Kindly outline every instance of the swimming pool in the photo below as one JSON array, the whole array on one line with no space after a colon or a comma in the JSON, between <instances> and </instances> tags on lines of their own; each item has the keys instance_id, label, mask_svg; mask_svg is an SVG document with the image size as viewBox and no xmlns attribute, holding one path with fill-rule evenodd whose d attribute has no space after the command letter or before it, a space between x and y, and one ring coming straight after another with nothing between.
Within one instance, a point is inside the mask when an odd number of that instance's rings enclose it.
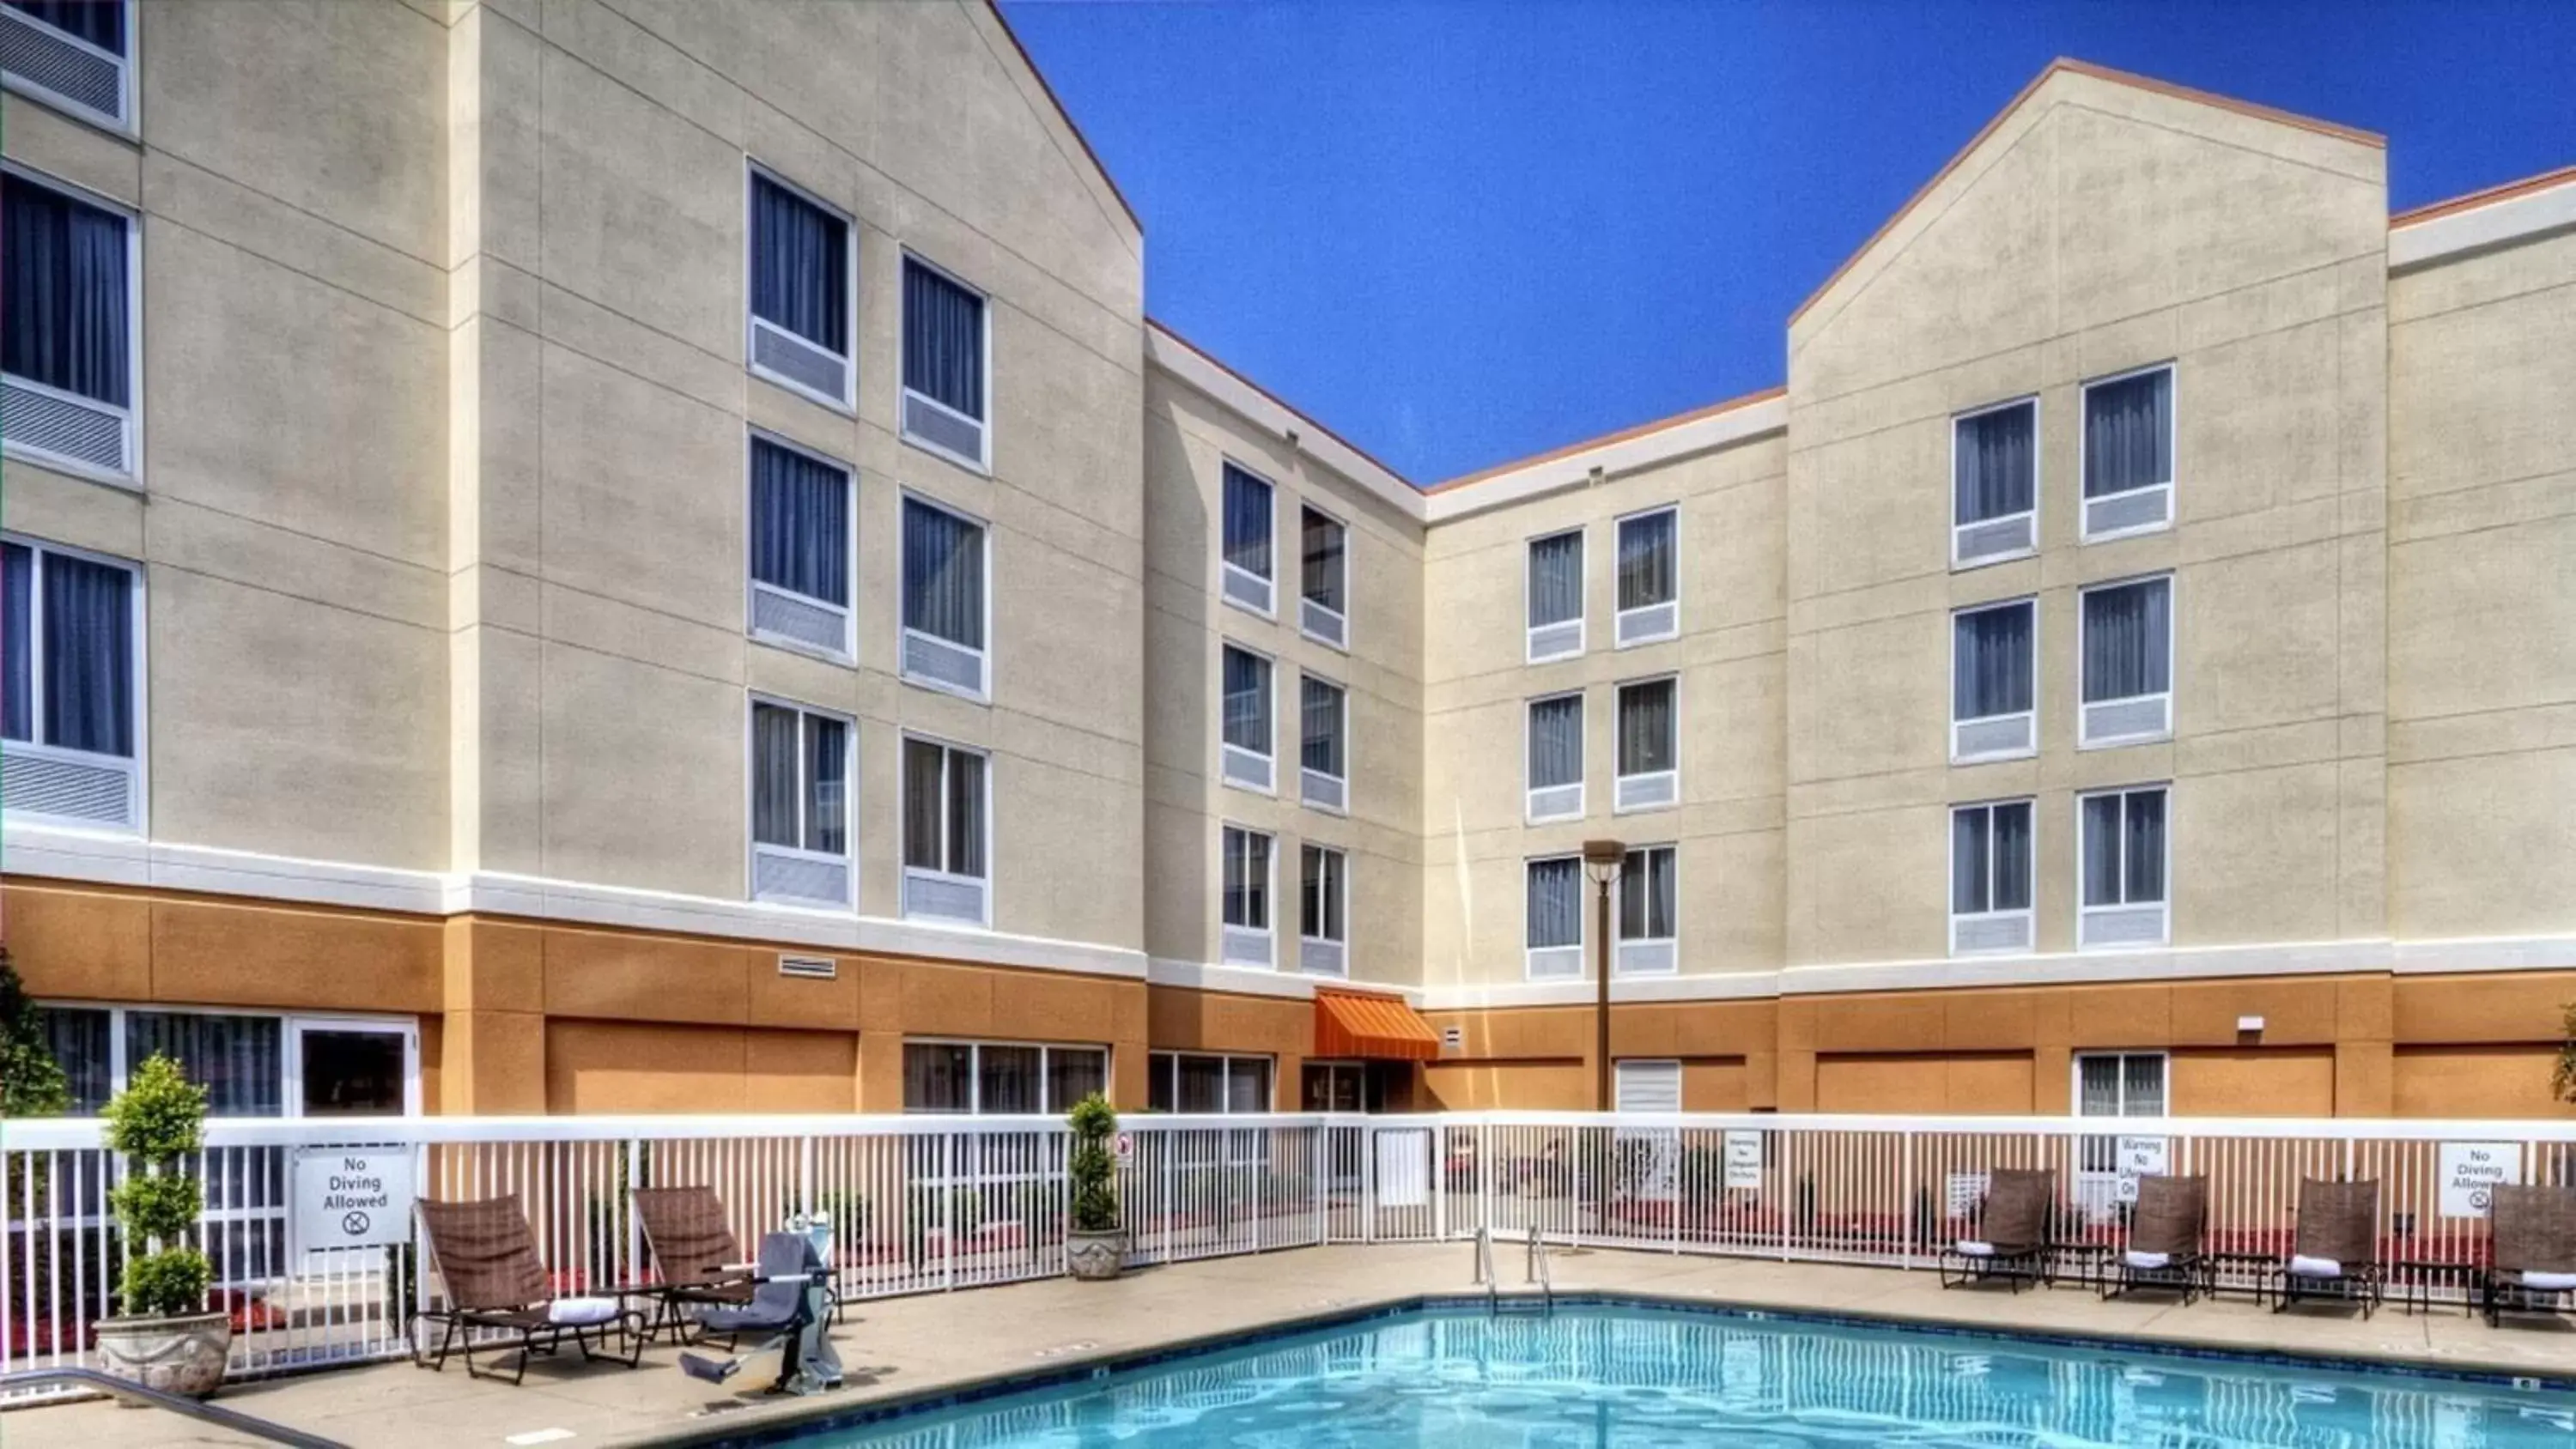
<instances>
[{"instance_id":1,"label":"swimming pool","mask_svg":"<svg viewBox=\"0 0 2576 1449\"><path fill-rule=\"evenodd\" d=\"M1552 1317L1439 1309L1391 1315L798 1439L845 1449L1214 1449L1483 1449L1650 1449L1686 1445L1906 1445L2411 1446L2446 1449L2576 1445L2576 1394L2392 1372L2345 1371L1715 1312L1590 1304L1560 1307Z\"/></svg>"}]
</instances>

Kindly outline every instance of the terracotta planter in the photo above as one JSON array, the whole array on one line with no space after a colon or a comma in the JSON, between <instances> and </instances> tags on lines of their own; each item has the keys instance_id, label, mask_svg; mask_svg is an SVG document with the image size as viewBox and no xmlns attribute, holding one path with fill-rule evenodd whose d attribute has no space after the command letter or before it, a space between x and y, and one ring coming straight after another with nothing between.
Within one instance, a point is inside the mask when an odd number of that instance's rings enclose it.
<instances>
[{"instance_id":1,"label":"terracotta planter","mask_svg":"<svg viewBox=\"0 0 2576 1449\"><path fill-rule=\"evenodd\" d=\"M1103 1232L1069 1231L1065 1239L1066 1260L1070 1276L1085 1281L1103 1281L1118 1278L1123 1266L1125 1235L1122 1228Z\"/></svg>"},{"instance_id":2,"label":"terracotta planter","mask_svg":"<svg viewBox=\"0 0 2576 1449\"><path fill-rule=\"evenodd\" d=\"M230 1318L222 1313L165 1317L101 1319L95 1327L102 1371L168 1393L195 1398L210 1397L222 1382L231 1335ZM139 1401L121 1398L123 1405L139 1407Z\"/></svg>"}]
</instances>

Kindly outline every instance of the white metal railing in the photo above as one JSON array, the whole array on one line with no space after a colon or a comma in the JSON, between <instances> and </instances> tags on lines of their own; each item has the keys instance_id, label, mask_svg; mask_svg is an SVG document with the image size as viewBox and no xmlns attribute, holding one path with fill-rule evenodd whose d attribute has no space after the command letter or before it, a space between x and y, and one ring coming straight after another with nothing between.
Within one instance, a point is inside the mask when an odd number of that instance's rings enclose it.
<instances>
[{"instance_id":1,"label":"white metal railing","mask_svg":"<svg viewBox=\"0 0 2576 1449\"><path fill-rule=\"evenodd\" d=\"M2223 1285L2249 1286L2288 1253L2302 1179L2378 1180L2382 1263L2435 1266L2429 1296L2458 1302L2487 1249L2477 1178L2576 1184L2576 1122L1964 1117L1488 1112L1427 1115L1130 1116L1122 1126L1118 1181L1132 1262L1168 1262L1328 1243L1431 1242L1507 1232L1536 1242L1923 1268L1970 1228L1989 1173L2002 1166L2054 1169L2059 1185L2056 1237L2074 1263L2124 1247L2136 1175L2157 1170L2209 1178L2209 1238ZM1055 1117L725 1117L301 1119L213 1122L198 1161L209 1207L194 1236L218 1269L210 1305L232 1314L235 1376L403 1355L414 1314L440 1294L412 1225L390 1246L332 1250L300 1242L293 1195L297 1152L372 1148L409 1164L420 1197L519 1195L557 1292L594 1292L651 1279L651 1262L626 1193L635 1186L709 1185L725 1203L746 1249L792 1213L822 1212L836 1224L834 1271L844 1297L890 1296L1060 1275L1069 1202L1066 1133ZM92 1364L92 1326L111 1306L125 1248L104 1213L105 1194L123 1169L90 1119L6 1123L0 1259L0 1373Z\"/></svg>"}]
</instances>

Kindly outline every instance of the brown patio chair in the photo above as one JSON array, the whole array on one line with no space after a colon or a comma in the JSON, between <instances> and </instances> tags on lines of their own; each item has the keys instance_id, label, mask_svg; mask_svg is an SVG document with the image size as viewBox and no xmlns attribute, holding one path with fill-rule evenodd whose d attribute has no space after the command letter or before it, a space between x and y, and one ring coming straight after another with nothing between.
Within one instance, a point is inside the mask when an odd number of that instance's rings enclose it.
<instances>
[{"instance_id":1,"label":"brown patio chair","mask_svg":"<svg viewBox=\"0 0 2576 1449\"><path fill-rule=\"evenodd\" d=\"M2049 1221L2054 1210L2056 1174L2051 1170L1993 1169L1980 1213L1977 1239L1960 1239L1941 1252L1940 1277L1944 1288L2001 1278L2016 1292L2023 1283L2040 1281L2046 1276Z\"/></svg>"},{"instance_id":2,"label":"brown patio chair","mask_svg":"<svg viewBox=\"0 0 2576 1449\"><path fill-rule=\"evenodd\" d=\"M2376 1308L2384 1292L2384 1265L2378 1261L2378 1181L2334 1182L2310 1179L2301 1183L2292 1253L2278 1268L2276 1313L2302 1298L2334 1299L2359 1305L2365 1318Z\"/></svg>"},{"instance_id":3,"label":"brown patio chair","mask_svg":"<svg viewBox=\"0 0 2576 1449\"><path fill-rule=\"evenodd\" d=\"M652 1292L656 1305L647 1338L669 1326L679 1342L691 1341L686 1310L694 1308L742 1309L754 1301L759 1265L745 1258L721 1200L711 1186L691 1185L630 1190L631 1199L659 1279ZM833 1323L842 1322L843 1305L836 1291L826 1288L827 1305Z\"/></svg>"},{"instance_id":4,"label":"brown patio chair","mask_svg":"<svg viewBox=\"0 0 2576 1449\"><path fill-rule=\"evenodd\" d=\"M2141 1175L2126 1248L2117 1257L2101 1295L2105 1300L2139 1287L2179 1288L2187 1305L2202 1287L2210 1265L2203 1248L2207 1211L2207 1178L2202 1176Z\"/></svg>"},{"instance_id":5,"label":"brown patio chair","mask_svg":"<svg viewBox=\"0 0 2576 1449\"><path fill-rule=\"evenodd\" d=\"M2576 1186L2498 1184L2491 1189L2490 1228L2491 1262L2483 1277L2483 1309L2490 1326L2499 1326L2503 1312L2576 1313Z\"/></svg>"},{"instance_id":6,"label":"brown patio chair","mask_svg":"<svg viewBox=\"0 0 2576 1449\"><path fill-rule=\"evenodd\" d=\"M434 1266L445 1286L445 1307L423 1310L419 1317L445 1326L434 1361L425 1362L415 1339L414 1364L442 1369L451 1350L461 1351L470 1377L502 1377L477 1370L473 1357L477 1347L519 1351L517 1369L508 1381L521 1383L531 1355L557 1352L568 1337L587 1359L606 1358L633 1368L640 1360L643 1317L614 1299L555 1295L516 1194L468 1202L419 1201L416 1208ZM633 1351L623 1358L603 1352L611 1332L633 1343Z\"/></svg>"}]
</instances>

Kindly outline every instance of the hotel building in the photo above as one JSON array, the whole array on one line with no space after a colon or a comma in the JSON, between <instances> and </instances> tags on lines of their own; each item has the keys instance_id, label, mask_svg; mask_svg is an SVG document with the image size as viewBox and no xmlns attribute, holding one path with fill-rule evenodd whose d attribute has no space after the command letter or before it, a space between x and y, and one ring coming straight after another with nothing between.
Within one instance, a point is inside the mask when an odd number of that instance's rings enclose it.
<instances>
[{"instance_id":1,"label":"hotel building","mask_svg":"<svg viewBox=\"0 0 2576 1449\"><path fill-rule=\"evenodd\" d=\"M1125 1107L1209 1111L1590 1105L1596 961L1611 961L1617 1097L1632 1108L2544 1117L2576 943L2576 170L2392 217L2380 137L2072 62L2050 66L1786 321L1782 387L1422 488L1145 315L1145 231L993 7L636 0L374 0L318 6L4 0L6 498L0 930L89 1109L149 1050L182 1054L227 1114L1050 1111L1099 1086ZM1625 841L1603 942L1581 845Z\"/></svg>"}]
</instances>

